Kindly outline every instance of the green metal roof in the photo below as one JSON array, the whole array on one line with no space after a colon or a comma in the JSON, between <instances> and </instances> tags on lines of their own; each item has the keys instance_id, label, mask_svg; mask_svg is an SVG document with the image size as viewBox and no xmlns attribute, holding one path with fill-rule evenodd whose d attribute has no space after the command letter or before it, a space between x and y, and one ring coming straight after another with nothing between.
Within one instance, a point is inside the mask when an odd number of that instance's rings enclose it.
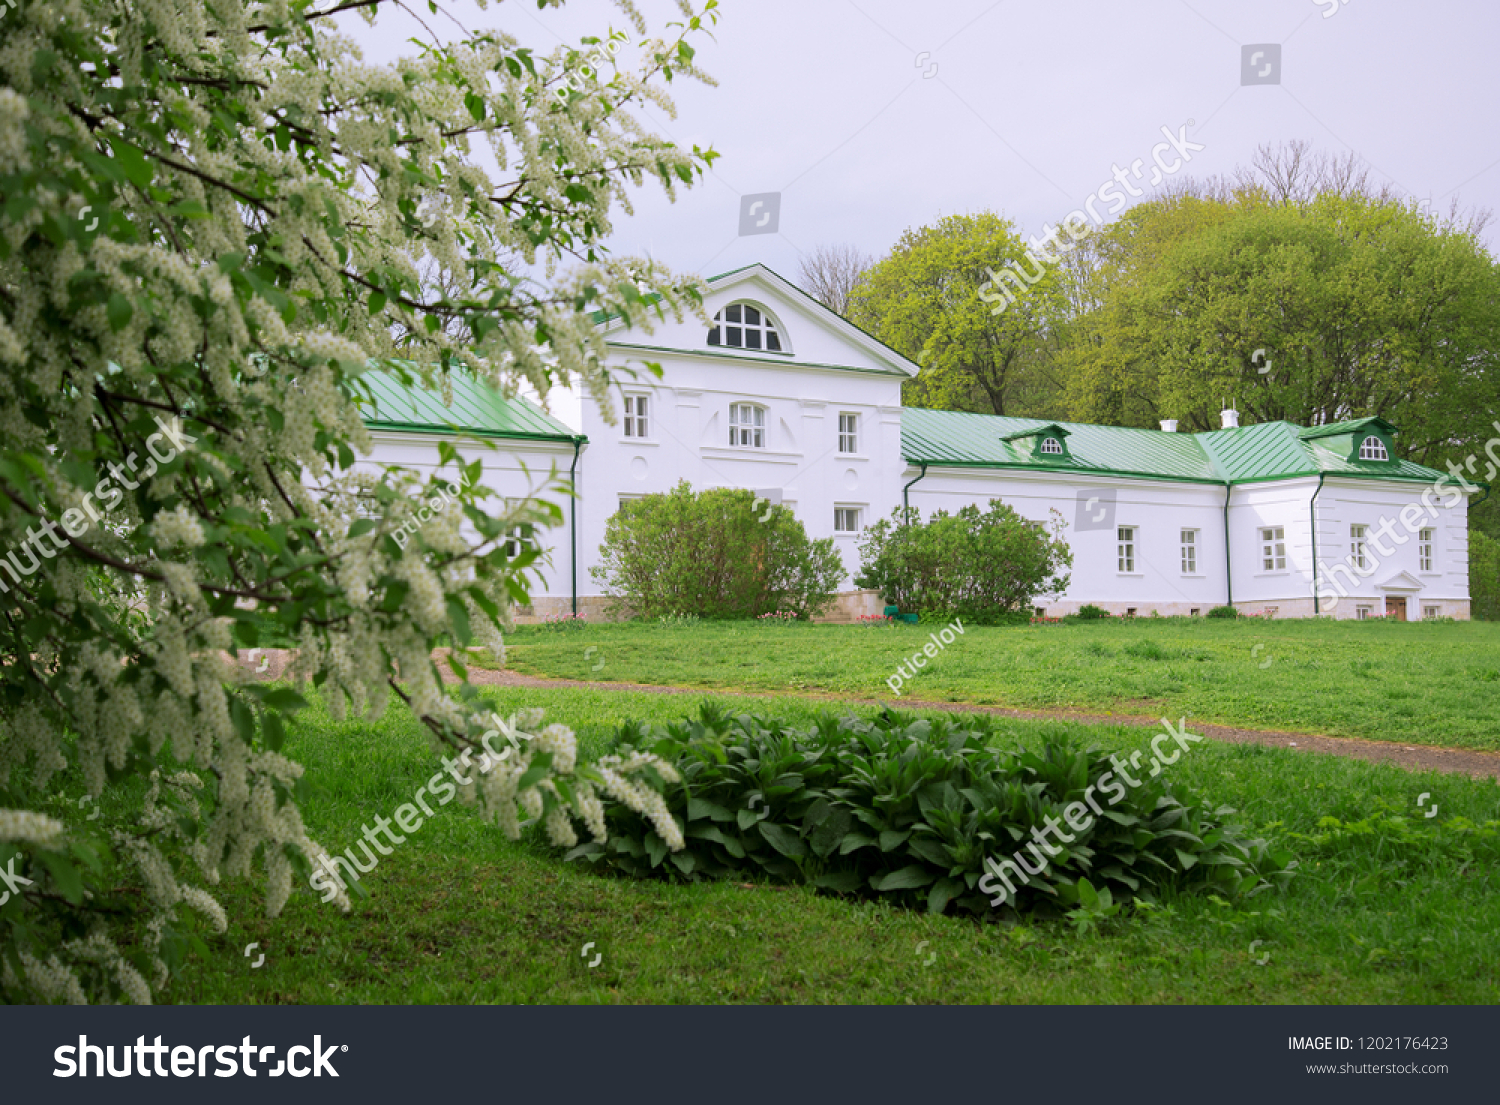
<instances>
[{"instance_id":1,"label":"green metal roof","mask_svg":"<svg viewBox=\"0 0 1500 1105\"><path fill-rule=\"evenodd\" d=\"M1190 482L1233 484L1327 474L1432 482L1444 474L1406 460L1386 462L1352 461L1302 437L1305 428L1282 421L1194 434L1025 419L971 413L905 408L902 413L902 451L909 463L956 467L1016 468L1037 471L1058 470ZM1067 429L1070 458L1035 458L1014 447L1009 440L1052 425ZM1362 420L1344 427L1367 424L1372 420Z\"/></svg>"},{"instance_id":2,"label":"green metal roof","mask_svg":"<svg viewBox=\"0 0 1500 1105\"><path fill-rule=\"evenodd\" d=\"M377 406L363 412L363 419L370 428L432 433L459 433L502 438L564 441L570 443L585 439L523 398L509 398L470 374L455 372L452 376L453 405L444 405L441 393L416 386L405 386L394 376L378 369L367 372L359 378L370 386Z\"/></svg>"}]
</instances>

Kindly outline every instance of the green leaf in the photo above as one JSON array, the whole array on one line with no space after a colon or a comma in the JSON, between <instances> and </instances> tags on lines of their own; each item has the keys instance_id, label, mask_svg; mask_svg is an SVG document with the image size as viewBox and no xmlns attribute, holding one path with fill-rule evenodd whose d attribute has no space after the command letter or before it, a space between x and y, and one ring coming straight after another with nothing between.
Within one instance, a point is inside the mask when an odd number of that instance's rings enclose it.
<instances>
[{"instance_id":1,"label":"green leaf","mask_svg":"<svg viewBox=\"0 0 1500 1105\"><path fill-rule=\"evenodd\" d=\"M952 899L962 893L965 888L964 883L960 880L951 877L941 879L931 887L928 894L927 907L929 913L939 914L944 912Z\"/></svg>"},{"instance_id":2,"label":"green leaf","mask_svg":"<svg viewBox=\"0 0 1500 1105\"><path fill-rule=\"evenodd\" d=\"M280 751L284 743L285 737L285 727L280 715L274 712L265 712L261 718L261 728L266 746L273 751Z\"/></svg>"},{"instance_id":3,"label":"green leaf","mask_svg":"<svg viewBox=\"0 0 1500 1105\"><path fill-rule=\"evenodd\" d=\"M909 889L917 889L932 883L937 876L921 865L909 865L882 876L871 876L870 883L871 887L882 892Z\"/></svg>"},{"instance_id":4,"label":"green leaf","mask_svg":"<svg viewBox=\"0 0 1500 1105\"><path fill-rule=\"evenodd\" d=\"M911 836L911 830L898 831L894 830L884 830L879 835L879 847L884 852L890 852L900 847Z\"/></svg>"},{"instance_id":5,"label":"green leaf","mask_svg":"<svg viewBox=\"0 0 1500 1105\"><path fill-rule=\"evenodd\" d=\"M38 859L47 869L56 883L59 891L71 904L78 905L83 901L84 886L81 872L71 859L64 855L50 852L39 853Z\"/></svg>"},{"instance_id":6,"label":"green leaf","mask_svg":"<svg viewBox=\"0 0 1500 1105\"><path fill-rule=\"evenodd\" d=\"M831 890L842 893L854 893L862 889L865 883L865 877L858 871L824 873L813 879L813 885L819 888Z\"/></svg>"},{"instance_id":7,"label":"green leaf","mask_svg":"<svg viewBox=\"0 0 1500 1105\"><path fill-rule=\"evenodd\" d=\"M516 783L514 791L518 794L532 787L550 774L553 757L551 753L536 753L527 770Z\"/></svg>"},{"instance_id":8,"label":"green leaf","mask_svg":"<svg viewBox=\"0 0 1500 1105\"><path fill-rule=\"evenodd\" d=\"M133 306L125 296L115 291L109 297L106 310L107 321L112 331L117 332L121 331L128 326L133 315Z\"/></svg>"},{"instance_id":9,"label":"green leaf","mask_svg":"<svg viewBox=\"0 0 1500 1105\"><path fill-rule=\"evenodd\" d=\"M805 855L806 851L798 834L788 828L769 821L759 822L759 833L777 852L789 858L799 858Z\"/></svg>"},{"instance_id":10,"label":"green leaf","mask_svg":"<svg viewBox=\"0 0 1500 1105\"><path fill-rule=\"evenodd\" d=\"M461 600L454 596L449 596L446 602L447 611L454 630L455 637L460 647L466 647L473 641L473 636L467 610Z\"/></svg>"}]
</instances>

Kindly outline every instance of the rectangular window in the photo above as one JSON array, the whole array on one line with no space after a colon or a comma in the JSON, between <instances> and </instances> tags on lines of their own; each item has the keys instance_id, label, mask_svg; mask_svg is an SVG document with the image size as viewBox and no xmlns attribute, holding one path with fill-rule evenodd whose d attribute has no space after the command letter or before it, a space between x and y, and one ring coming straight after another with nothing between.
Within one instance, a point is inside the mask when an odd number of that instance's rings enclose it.
<instances>
[{"instance_id":1,"label":"rectangular window","mask_svg":"<svg viewBox=\"0 0 1500 1105\"><path fill-rule=\"evenodd\" d=\"M1424 528L1419 531L1419 570L1423 572L1432 572L1434 560L1434 540L1435 530L1431 528Z\"/></svg>"},{"instance_id":2,"label":"rectangular window","mask_svg":"<svg viewBox=\"0 0 1500 1105\"><path fill-rule=\"evenodd\" d=\"M854 454L858 452L858 427L859 415L854 413L840 413L839 421L838 452L842 454Z\"/></svg>"},{"instance_id":3,"label":"rectangular window","mask_svg":"<svg viewBox=\"0 0 1500 1105\"><path fill-rule=\"evenodd\" d=\"M1135 569L1135 555L1136 527L1122 526L1118 528L1118 572L1123 573L1133 573Z\"/></svg>"},{"instance_id":4,"label":"rectangular window","mask_svg":"<svg viewBox=\"0 0 1500 1105\"><path fill-rule=\"evenodd\" d=\"M1184 528L1181 532L1181 568L1184 575L1197 574L1197 539L1198 531Z\"/></svg>"},{"instance_id":5,"label":"rectangular window","mask_svg":"<svg viewBox=\"0 0 1500 1105\"><path fill-rule=\"evenodd\" d=\"M1367 527L1363 525L1351 525L1350 561L1356 569L1366 569L1368 565L1366 555L1366 543Z\"/></svg>"},{"instance_id":6,"label":"rectangular window","mask_svg":"<svg viewBox=\"0 0 1500 1105\"><path fill-rule=\"evenodd\" d=\"M834 513L834 529L836 533L850 534L860 532L860 508L854 507L836 507Z\"/></svg>"},{"instance_id":7,"label":"rectangular window","mask_svg":"<svg viewBox=\"0 0 1500 1105\"><path fill-rule=\"evenodd\" d=\"M516 526L511 530L505 543L505 555L510 559L514 559L520 556L523 550L531 546L531 539L534 535L534 527L530 525Z\"/></svg>"},{"instance_id":8,"label":"rectangular window","mask_svg":"<svg viewBox=\"0 0 1500 1105\"><path fill-rule=\"evenodd\" d=\"M1365 620L1371 617L1372 607L1368 606L1356 606L1356 616L1358 620Z\"/></svg>"},{"instance_id":9,"label":"rectangular window","mask_svg":"<svg viewBox=\"0 0 1500 1105\"><path fill-rule=\"evenodd\" d=\"M1263 612L1265 617L1269 618L1273 618L1278 614L1279 608L1278 606L1266 606Z\"/></svg>"},{"instance_id":10,"label":"rectangular window","mask_svg":"<svg viewBox=\"0 0 1500 1105\"><path fill-rule=\"evenodd\" d=\"M624 436L644 439L649 437L648 408L648 397L643 395L626 395L624 399Z\"/></svg>"},{"instance_id":11,"label":"rectangular window","mask_svg":"<svg viewBox=\"0 0 1500 1105\"><path fill-rule=\"evenodd\" d=\"M764 448L765 409L751 404L732 404L730 410L730 445L735 447L756 448Z\"/></svg>"},{"instance_id":12,"label":"rectangular window","mask_svg":"<svg viewBox=\"0 0 1500 1105\"><path fill-rule=\"evenodd\" d=\"M1438 606L1426 606L1423 608L1424 614L1424 618L1429 619L1438 619L1441 615L1441 608Z\"/></svg>"},{"instance_id":13,"label":"rectangular window","mask_svg":"<svg viewBox=\"0 0 1500 1105\"><path fill-rule=\"evenodd\" d=\"M1263 571L1269 572L1286 570L1286 549L1284 535L1284 527L1267 527L1261 529Z\"/></svg>"}]
</instances>

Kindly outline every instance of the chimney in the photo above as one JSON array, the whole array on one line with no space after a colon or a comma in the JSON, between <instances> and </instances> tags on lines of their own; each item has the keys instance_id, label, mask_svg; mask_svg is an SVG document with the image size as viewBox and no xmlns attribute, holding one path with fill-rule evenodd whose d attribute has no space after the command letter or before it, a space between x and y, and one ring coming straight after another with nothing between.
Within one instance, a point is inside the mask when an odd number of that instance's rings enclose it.
<instances>
[{"instance_id":1,"label":"chimney","mask_svg":"<svg viewBox=\"0 0 1500 1105\"><path fill-rule=\"evenodd\" d=\"M1222 424L1221 428L1226 429L1239 427L1239 416L1237 410L1230 408L1222 411L1221 416Z\"/></svg>"},{"instance_id":2,"label":"chimney","mask_svg":"<svg viewBox=\"0 0 1500 1105\"><path fill-rule=\"evenodd\" d=\"M1162 432L1173 433L1177 432L1178 420L1173 419L1171 420L1161 420L1160 425Z\"/></svg>"}]
</instances>

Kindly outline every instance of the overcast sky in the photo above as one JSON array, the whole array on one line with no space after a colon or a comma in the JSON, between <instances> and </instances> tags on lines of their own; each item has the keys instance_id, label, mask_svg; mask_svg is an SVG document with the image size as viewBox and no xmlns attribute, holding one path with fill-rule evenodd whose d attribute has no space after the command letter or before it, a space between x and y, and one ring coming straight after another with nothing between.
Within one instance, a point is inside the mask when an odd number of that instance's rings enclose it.
<instances>
[{"instance_id":1,"label":"overcast sky","mask_svg":"<svg viewBox=\"0 0 1500 1105\"><path fill-rule=\"evenodd\" d=\"M611 247L622 253L647 253L675 268L708 276L759 260L795 281L800 256L820 244L848 243L879 257L903 231L951 214L995 210L1032 235L1082 205L1119 167L1145 162L1137 188L1148 198L1152 151L1167 130L1203 147L1177 175L1205 178L1248 164L1258 144L1304 138L1329 153L1355 152L1377 179L1445 211L1456 193L1466 207L1500 208L1500 2L1493 0L1050 0L722 0L719 26L697 42L699 61L719 86L673 82L677 120L650 109L643 121L679 144L712 146L722 154L710 179L668 203L655 185L643 185L634 216L619 215ZM499 27L541 53L629 23L606 0L575 0L560 11L537 12L531 0L508 0L483 13L463 2L450 8L468 28ZM358 19L343 23L376 62L415 49L403 39L425 34L410 17L390 11L372 29ZM780 193L778 232L740 235L742 196ZM655 34L680 15L672 3L647 0L639 5ZM457 30L419 7L432 31L443 37ZM1247 68L1246 46L1264 55ZM1489 228L1487 246L1495 252L1497 228Z\"/></svg>"}]
</instances>

